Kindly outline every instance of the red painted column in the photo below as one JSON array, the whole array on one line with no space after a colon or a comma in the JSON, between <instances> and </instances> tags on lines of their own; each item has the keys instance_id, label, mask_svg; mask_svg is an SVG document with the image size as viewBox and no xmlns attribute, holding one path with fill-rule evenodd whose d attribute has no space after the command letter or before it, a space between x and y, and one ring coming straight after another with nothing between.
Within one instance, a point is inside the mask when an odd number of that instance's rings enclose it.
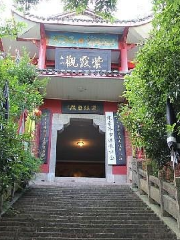
<instances>
[{"instance_id":1,"label":"red painted column","mask_svg":"<svg viewBox=\"0 0 180 240\"><path fill-rule=\"evenodd\" d=\"M40 34L41 36L39 48L39 54L38 67L39 69L43 69L46 68L45 61L46 63L46 40L45 31L44 24L41 23L40 26Z\"/></svg>"},{"instance_id":2,"label":"red painted column","mask_svg":"<svg viewBox=\"0 0 180 240\"><path fill-rule=\"evenodd\" d=\"M128 71L128 64L127 49L127 45L128 44L124 43L120 45L122 46L121 50L121 71L125 71L124 72Z\"/></svg>"},{"instance_id":3,"label":"red painted column","mask_svg":"<svg viewBox=\"0 0 180 240\"><path fill-rule=\"evenodd\" d=\"M128 33L129 29L130 28L126 27L124 29L123 36L119 39L119 43L120 57L120 62L119 71L124 71L124 72L128 71L128 59L127 52L128 54L127 38Z\"/></svg>"}]
</instances>

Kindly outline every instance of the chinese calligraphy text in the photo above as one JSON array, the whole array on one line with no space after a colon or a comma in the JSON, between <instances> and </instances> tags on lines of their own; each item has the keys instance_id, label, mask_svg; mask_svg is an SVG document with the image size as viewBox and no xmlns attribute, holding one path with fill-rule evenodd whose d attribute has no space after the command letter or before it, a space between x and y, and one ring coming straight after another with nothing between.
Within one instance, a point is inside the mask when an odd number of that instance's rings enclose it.
<instances>
[{"instance_id":1,"label":"chinese calligraphy text","mask_svg":"<svg viewBox=\"0 0 180 240\"><path fill-rule=\"evenodd\" d=\"M99 50L71 49L56 49L55 56L55 68L59 70L77 70L75 71L82 70L99 70L99 71L103 70L110 71L111 69L111 51L107 50Z\"/></svg>"},{"instance_id":2,"label":"chinese calligraphy text","mask_svg":"<svg viewBox=\"0 0 180 240\"><path fill-rule=\"evenodd\" d=\"M66 113L77 114L81 113L84 114L103 114L103 103L101 102L82 101L81 101L63 101L62 104L62 113Z\"/></svg>"},{"instance_id":3,"label":"chinese calligraphy text","mask_svg":"<svg viewBox=\"0 0 180 240\"><path fill-rule=\"evenodd\" d=\"M49 134L50 120L50 111L46 109L42 110L42 116L40 126L40 133L39 150L39 158L41 158L43 162L43 163L47 163L48 153Z\"/></svg>"},{"instance_id":4,"label":"chinese calligraphy text","mask_svg":"<svg viewBox=\"0 0 180 240\"><path fill-rule=\"evenodd\" d=\"M126 165L125 143L124 132L124 128L122 124L119 120L117 116L117 115L112 112L106 112L106 140L107 148L108 164L111 165Z\"/></svg>"},{"instance_id":5,"label":"chinese calligraphy text","mask_svg":"<svg viewBox=\"0 0 180 240\"><path fill-rule=\"evenodd\" d=\"M116 165L116 151L115 146L114 129L114 123L113 112L106 112L106 138L107 150L108 164L111 165Z\"/></svg>"}]
</instances>

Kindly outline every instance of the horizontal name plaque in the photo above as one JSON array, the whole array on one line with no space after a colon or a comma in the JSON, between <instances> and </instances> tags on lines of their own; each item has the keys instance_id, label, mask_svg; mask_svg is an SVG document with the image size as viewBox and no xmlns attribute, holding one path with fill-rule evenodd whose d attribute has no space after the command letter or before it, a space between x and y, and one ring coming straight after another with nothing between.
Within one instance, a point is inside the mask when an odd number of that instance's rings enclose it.
<instances>
[{"instance_id":1,"label":"horizontal name plaque","mask_svg":"<svg viewBox=\"0 0 180 240\"><path fill-rule=\"evenodd\" d=\"M119 36L116 34L107 34L87 33L78 33L58 32L53 32L47 31L46 34L46 41L48 46L63 47L70 47L89 48L109 49L118 49L118 40Z\"/></svg>"},{"instance_id":2,"label":"horizontal name plaque","mask_svg":"<svg viewBox=\"0 0 180 240\"><path fill-rule=\"evenodd\" d=\"M75 49L56 49L55 54L55 68L58 70L76 70L74 71L83 70L99 70L99 71L103 70L110 71L111 69L111 51L109 50L95 50Z\"/></svg>"},{"instance_id":3,"label":"horizontal name plaque","mask_svg":"<svg viewBox=\"0 0 180 240\"><path fill-rule=\"evenodd\" d=\"M102 102L98 102L84 101L63 101L62 104L62 113L67 114L71 113L74 114L102 114L104 113L103 104Z\"/></svg>"}]
</instances>

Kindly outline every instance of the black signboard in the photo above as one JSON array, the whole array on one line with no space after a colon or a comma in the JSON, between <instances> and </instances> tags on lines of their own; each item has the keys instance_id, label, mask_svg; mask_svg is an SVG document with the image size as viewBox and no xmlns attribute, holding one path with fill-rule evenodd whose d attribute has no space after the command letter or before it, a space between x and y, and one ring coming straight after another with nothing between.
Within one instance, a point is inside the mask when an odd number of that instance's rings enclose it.
<instances>
[{"instance_id":1,"label":"black signboard","mask_svg":"<svg viewBox=\"0 0 180 240\"><path fill-rule=\"evenodd\" d=\"M51 114L49 110L48 109L44 109L43 111L42 109L42 115L40 125L40 133L39 150L39 158L41 158L43 162L43 163L47 163L48 157L48 152L49 138L50 122L51 118Z\"/></svg>"},{"instance_id":2,"label":"black signboard","mask_svg":"<svg viewBox=\"0 0 180 240\"><path fill-rule=\"evenodd\" d=\"M126 165L126 161L125 144L125 132L124 127L120 120L118 118L116 114L114 114L114 134L115 142L116 158L116 165Z\"/></svg>"},{"instance_id":3,"label":"black signboard","mask_svg":"<svg viewBox=\"0 0 180 240\"><path fill-rule=\"evenodd\" d=\"M99 70L99 71L103 70L110 71L111 69L111 52L110 50L106 50L78 49L62 49L58 48L55 52L55 68L58 70L77 70L75 71L82 70Z\"/></svg>"},{"instance_id":4,"label":"black signboard","mask_svg":"<svg viewBox=\"0 0 180 240\"><path fill-rule=\"evenodd\" d=\"M67 114L71 113L72 114L104 114L104 112L103 103L101 102L82 101L81 101L63 101L62 104L62 113Z\"/></svg>"}]
</instances>

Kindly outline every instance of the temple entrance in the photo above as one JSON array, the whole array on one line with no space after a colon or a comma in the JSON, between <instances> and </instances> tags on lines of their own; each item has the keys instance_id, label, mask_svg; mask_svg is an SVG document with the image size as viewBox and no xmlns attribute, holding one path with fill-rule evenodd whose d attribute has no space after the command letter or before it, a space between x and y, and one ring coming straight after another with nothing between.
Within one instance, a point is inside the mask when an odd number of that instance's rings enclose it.
<instances>
[{"instance_id":1,"label":"temple entrance","mask_svg":"<svg viewBox=\"0 0 180 240\"><path fill-rule=\"evenodd\" d=\"M99 127L94 124L92 119L75 118L71 118L70 123L66 126L64 126L64 129L58 131L57 137L56 152L56 162L55 177L86 177L101 178L105 178L105 134L99 130Z\"/></svg>"}]
</instances>

